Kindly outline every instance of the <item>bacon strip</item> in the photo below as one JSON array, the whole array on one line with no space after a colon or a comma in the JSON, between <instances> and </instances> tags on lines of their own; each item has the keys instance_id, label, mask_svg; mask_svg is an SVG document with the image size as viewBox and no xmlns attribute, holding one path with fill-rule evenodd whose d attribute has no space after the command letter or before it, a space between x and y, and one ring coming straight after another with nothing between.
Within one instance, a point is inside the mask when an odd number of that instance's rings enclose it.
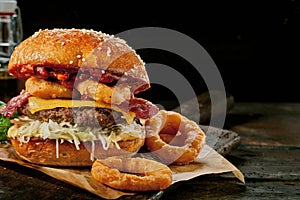
<instances>
[{"instance_id":1,"label":"bacon strip","mask_svg":"<svg viewBox=\"0 0 300 200\"><path fill-rule=\"evenodd\" d=\"M23 107L21 106L28 101L28 99L31 95L31 94L22 90L20 94L20 95L17 96L13 98L7 103L6 107L1 108L0 111L0 115L2 115L9 118L9 117L13 116L14 112L18 109L17 108Z\"/></svg>"}]
</instances>

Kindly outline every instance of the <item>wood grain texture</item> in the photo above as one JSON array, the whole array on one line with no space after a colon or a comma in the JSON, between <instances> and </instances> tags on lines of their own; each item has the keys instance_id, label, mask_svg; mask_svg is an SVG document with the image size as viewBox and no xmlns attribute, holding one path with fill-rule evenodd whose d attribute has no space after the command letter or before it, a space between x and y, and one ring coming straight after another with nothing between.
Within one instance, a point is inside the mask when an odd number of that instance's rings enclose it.
<instances>
[{"instance_id":1,"label":"wood grain texture","mask_svg":"<svg viewBox=\"0 0 300 200\"><path fill-rule=\"evenodd\" d=\"M236 182L231 174L213 175L198 177L191 181L175 185L168 190L162 195L161 199L173 199L177 200L186 199L253 199L299 199L300 193L300 119L300 103L247 103L235 103L232 109L228 112L224 128L237 132L241 139L240 145L228 155L225 156L229 161L240 169L244 173L246 182L245 186Z\"/></svg>"}]
</instances>

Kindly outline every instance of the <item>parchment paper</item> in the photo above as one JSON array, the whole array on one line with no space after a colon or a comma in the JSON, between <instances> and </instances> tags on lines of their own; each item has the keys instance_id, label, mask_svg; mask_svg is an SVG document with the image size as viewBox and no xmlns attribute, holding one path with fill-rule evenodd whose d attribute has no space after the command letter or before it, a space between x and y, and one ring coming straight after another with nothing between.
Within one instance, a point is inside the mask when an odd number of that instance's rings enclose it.
<instances>
[{"instance_id":1,"label":"parchment paper","mask_svg":"<svg viewBox=\"0 0 300 200\"><path fill-rule=\"evenodd\" d=\"M88 191L97 195L103 198L110 199L115 199L120 197L124 195L133 195L137 193L130 193L117 190L113 189L102 184L93 179L90 172L89 168L81 169L83 168L69 168L71 169L62 168L48 167L32 164L22 160L17 156L14 150L10 144L0 144L0 160L17 163L23 166L35 169L40 171L50 176L78 187ZM196 159L194 163L188 165L180 166L169 166L173 172L173 184L177 182L192 179L192 178L206 174L212 174L228 172L232 172L240 181L244 183L244 177L241 171L213 149L207 145L205 146L199 155Z\"/></svg>"}]
</instances>

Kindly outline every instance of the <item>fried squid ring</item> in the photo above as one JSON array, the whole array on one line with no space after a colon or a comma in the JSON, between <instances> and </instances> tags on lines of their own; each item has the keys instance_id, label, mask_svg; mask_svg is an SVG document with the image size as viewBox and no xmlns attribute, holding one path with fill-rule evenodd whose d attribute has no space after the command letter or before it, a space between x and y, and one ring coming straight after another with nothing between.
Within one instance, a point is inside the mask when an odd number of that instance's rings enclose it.
<instances>
[{"instance_id":1,"label":"fried squid ring","mask_svg":"<svg viewBox=\"0 0 300 200\"><path fill-rule=\"evenodd\" d=\"M93 178L102 183L116 189L132 191L143 191L158 190L162 190L170 186L172 182L172 172L169 167L161 163L156 161L143 158L132 158L111 157L101 160L97 160L93 163L91 171Z\"/></svg>"},{"instance_id":2,"label":"fried squid ring","mask_svg":"<svg viewBox=\"0 0 300 200\"><path fill-rule=\"evenodd\" d=\"M146 138L145 143L148 149L158 157L163 163L168 164L184 165L193 162L200 152L203 147L205 143L205 134L198 125L198 124L181 115L178 113L171 111L160 110L158 114L151 118L146 121Z\"/></svg>"}]
</instances>

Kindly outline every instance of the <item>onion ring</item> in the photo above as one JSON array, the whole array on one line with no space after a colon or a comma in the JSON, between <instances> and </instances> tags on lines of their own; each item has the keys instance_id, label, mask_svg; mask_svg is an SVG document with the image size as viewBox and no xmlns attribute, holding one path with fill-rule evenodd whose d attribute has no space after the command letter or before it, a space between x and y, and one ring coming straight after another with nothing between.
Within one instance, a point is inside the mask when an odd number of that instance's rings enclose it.
<instances>
[{"instance_id":1,"label":"onion ring","mask_svg":"<svg viewBox=\"0 0 300 200\"><path fill-rule=\"evenodd\" d=\"M170 186L172 182L172 172L169 167L161 163L156 161L143 158L110 157L102 160L97 160L93 163L91 171L93 178L102 183L116 189L132 191L143 191L158 190L162 190Z\"/></svg>"},{"instance_id":2,"label":"onion ring","mask_svg":"<svg viewBox=\"0 0 300 200\"><path fill-rule=\"evenodd\" d=\"M198 125L198 124L182 115L178 113L171 111L160 110L158 114L151 118L146 121L146 138L145 143L148 149L158 157L163 163L168 164L184 165L193 162L200 152L203 147L205 143L205 134Z\"/></svg>"}]
</instances>

